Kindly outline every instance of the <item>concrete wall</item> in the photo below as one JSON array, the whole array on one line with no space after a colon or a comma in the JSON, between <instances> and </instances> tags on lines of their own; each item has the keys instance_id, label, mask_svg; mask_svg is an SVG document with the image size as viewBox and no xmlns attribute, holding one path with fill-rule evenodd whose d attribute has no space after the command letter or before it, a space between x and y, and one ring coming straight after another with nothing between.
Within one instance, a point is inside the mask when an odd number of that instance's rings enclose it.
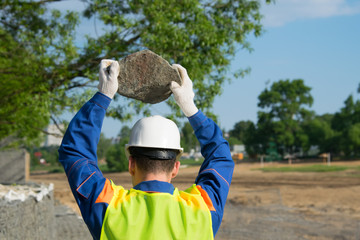
<instances>
[{"instance_id":1,"label":"concrete wall","mask_svg":"<svg viewBox=\"0 0 360 240\"><path fill-rule=\"evenodd\" d=\"M24 148L19 150L9 150L0 152L0 183L5 183L9 184L16 183L23 183L29 181L30 163L30 156Z\"/></svg>"},{"instance_id":2,"label":"concrete wall","mask_svg":"<svg viewBox=\"0 0 360 240\"><path fill-rule=\"evenodd\" d=\"M54 239L56 235L54 212L54 206L53 193L52 191L43 197L41 201L37 201L34 197L30 197L23 201L18 200L10 201L0 200L0 239L4 240L23 239Z\"/></svg>"}]
</instances>

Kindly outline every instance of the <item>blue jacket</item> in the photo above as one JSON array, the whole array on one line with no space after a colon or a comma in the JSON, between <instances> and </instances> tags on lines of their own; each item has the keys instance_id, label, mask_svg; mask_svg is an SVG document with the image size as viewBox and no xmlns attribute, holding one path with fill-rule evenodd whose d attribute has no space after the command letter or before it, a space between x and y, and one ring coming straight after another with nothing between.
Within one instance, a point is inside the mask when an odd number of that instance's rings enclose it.
<instances>
[{"instance_id":1,"label":"blue jacket","mask_svg":"<svg viewBox=\"0 0 360 240\"><path fill-rule=\"evenodd\" d=\"M97 145L99 140L104 117L107 109L112 100L98 91L79 111L71 121L59 149L59 159L65 170L73 194L80 208L83 218L95 240L100 238L103 221L109 202L105 200L104 193L109 186L110 181L104 177L97 164ZM200 168L199 173L195 181L196 185L203 189L206 196L210 200L212 205L211 212L213 232L215 236L220 226L231 181L234 167L234 163L231 157L229 146L226 140L222 137L222 133L218 126L210 119L205 116L201 111L199 111L188 119L201 146L201 152L205 160ZM134 189L151 192L164 192L172 194L174 191L174 186L170 183L158 181L145 181L135 186Z\"/></svg>"}]
</instances>

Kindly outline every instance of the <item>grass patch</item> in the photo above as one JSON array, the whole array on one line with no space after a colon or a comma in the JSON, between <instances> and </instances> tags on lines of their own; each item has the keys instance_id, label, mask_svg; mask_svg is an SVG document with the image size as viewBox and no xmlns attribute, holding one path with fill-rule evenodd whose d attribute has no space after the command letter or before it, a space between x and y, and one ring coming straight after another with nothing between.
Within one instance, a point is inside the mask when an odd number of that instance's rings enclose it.
<instances>
[{"instance_id":1,"label":"grass patch","mask_svg":"<svg viewBox=\"0 0 360 240\"><path fill-rule=\"evenodd\" d=\"M351 174L348 176L355 178L360 178L360 174Z\"/></svg>"},{"instance_id":2,"label":"grass patch","mask_svg":"<svg viewBox=\"0 0 360 240\"><path fill-rule=\"evenodd\" d=\"M351 167L343 166L336 166L318 165L310 165L310 166L290 167L271 167L259 168L256 170L260 170L264 172L334 172L343 171L348 169Z\"/></svg>"},{"instance_id":3,"label":"grass patch","mask_svg":"<svg viewBox=\"0 0 360 240\"><path fill-rule=\"evenodd\" d=\"M50 173L60 173L64 172L64 170L62 166L53 166L49 165L51 166L41 165L35 165L37 166L33 166L30 168L30 172L41 171L47 172Z\"/></svg>"},{"instance_id":4,"label":"grass patch","mask_svg":"<svg viewBox=\"0 0 360 240\"><path fill-rule=\"evenodd\" d=\"M204 159L200 159L197 161L194 160L196 159L180 159L180 161L181 165L185 165L194 166L201 165L203 163Z\"/></svg>"},{"instance_id":5,"label":"grass patch","mask_svg":"<svg viewBox=\"0 0 360 240\"><path fill-rule=\"evenodd\" d=\"M100 164L102 165L98 165L101 172L105 173L109 173L120 172L122 171L117 171L119 170L109 168L107 164Z\"/></svg>"}]
</instances>

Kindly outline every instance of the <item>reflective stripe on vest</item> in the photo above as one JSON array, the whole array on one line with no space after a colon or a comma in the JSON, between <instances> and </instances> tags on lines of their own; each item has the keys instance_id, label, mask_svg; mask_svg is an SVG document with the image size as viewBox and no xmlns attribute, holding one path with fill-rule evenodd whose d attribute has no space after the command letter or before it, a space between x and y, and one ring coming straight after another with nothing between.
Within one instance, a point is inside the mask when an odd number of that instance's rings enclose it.
<instances>
[{"instance_id":1,"label":"reflective stripe on vest","mask_svg":"<svg viewBox=\"0 0 360 240\"><path fill-rule=\"evenodd\" d=\"M162 239L166 240L179 239L189 239L206 240L213 239L212 223L210 211L199 190L195 185L184 191L179 191L176 187L173 194L165 193L150 193L134 189L126 190L122 186L117 186L112 183L114 194L105 214L100 239L108 239L155 240Z\"/></svg>"}]
</instances>

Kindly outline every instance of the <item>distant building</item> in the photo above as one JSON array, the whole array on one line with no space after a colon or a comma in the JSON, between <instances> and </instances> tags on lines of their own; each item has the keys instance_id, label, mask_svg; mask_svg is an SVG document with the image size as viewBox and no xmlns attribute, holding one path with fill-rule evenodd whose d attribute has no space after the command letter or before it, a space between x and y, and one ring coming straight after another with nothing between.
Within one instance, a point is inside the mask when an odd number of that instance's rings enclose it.
<instances>
[{"instance_id":1,"label":"distant building","mask_svg":"<svg viewBox=\"0 0 360 240\"><path fill-rule=\"evenodd\" d=\"M238 144L236 144L231 147L232 152L231 150L231 154L234 161L241 160L245 159L244 158L245 150L245 145L241 144L242 145Z\"/></svg>"},{"instance_id":2,"label":"distant building","mask_svg":"<svg viewBox=\"0 0 360 240\"><path fill-rule=\"evenodd\" d=\"M46 132L50 133L45 136L45 140L43 144L43 146L47 147L52 146L60 146L63 136L63 134L55 124L52 124L47 127ZM65 128L63 124L61 124L58 126L62 129L64 129Z\"/></svg>"},{"instance_id":3,"label":"distant building","mask_svg":"<svg viewBox=\"0 0 360 240\"><path fill-rule=\"evenodd\" d=\"M232 146L232 152L237 153L244 153L245 151L245 145L241 144L242 145L238 144L236 144Z\"/></svg>"},{"instance_id":4,"label":"distant building","mask_svg":"<svg viewBox=\"0 0 360 240\"><path fill-rule=\"evenodd\" d=\"M318 155L319 153L320 155L320 150L318 146L311 146L307 153L307 155L314 156Z\"/></svg>"}]
</instances>

